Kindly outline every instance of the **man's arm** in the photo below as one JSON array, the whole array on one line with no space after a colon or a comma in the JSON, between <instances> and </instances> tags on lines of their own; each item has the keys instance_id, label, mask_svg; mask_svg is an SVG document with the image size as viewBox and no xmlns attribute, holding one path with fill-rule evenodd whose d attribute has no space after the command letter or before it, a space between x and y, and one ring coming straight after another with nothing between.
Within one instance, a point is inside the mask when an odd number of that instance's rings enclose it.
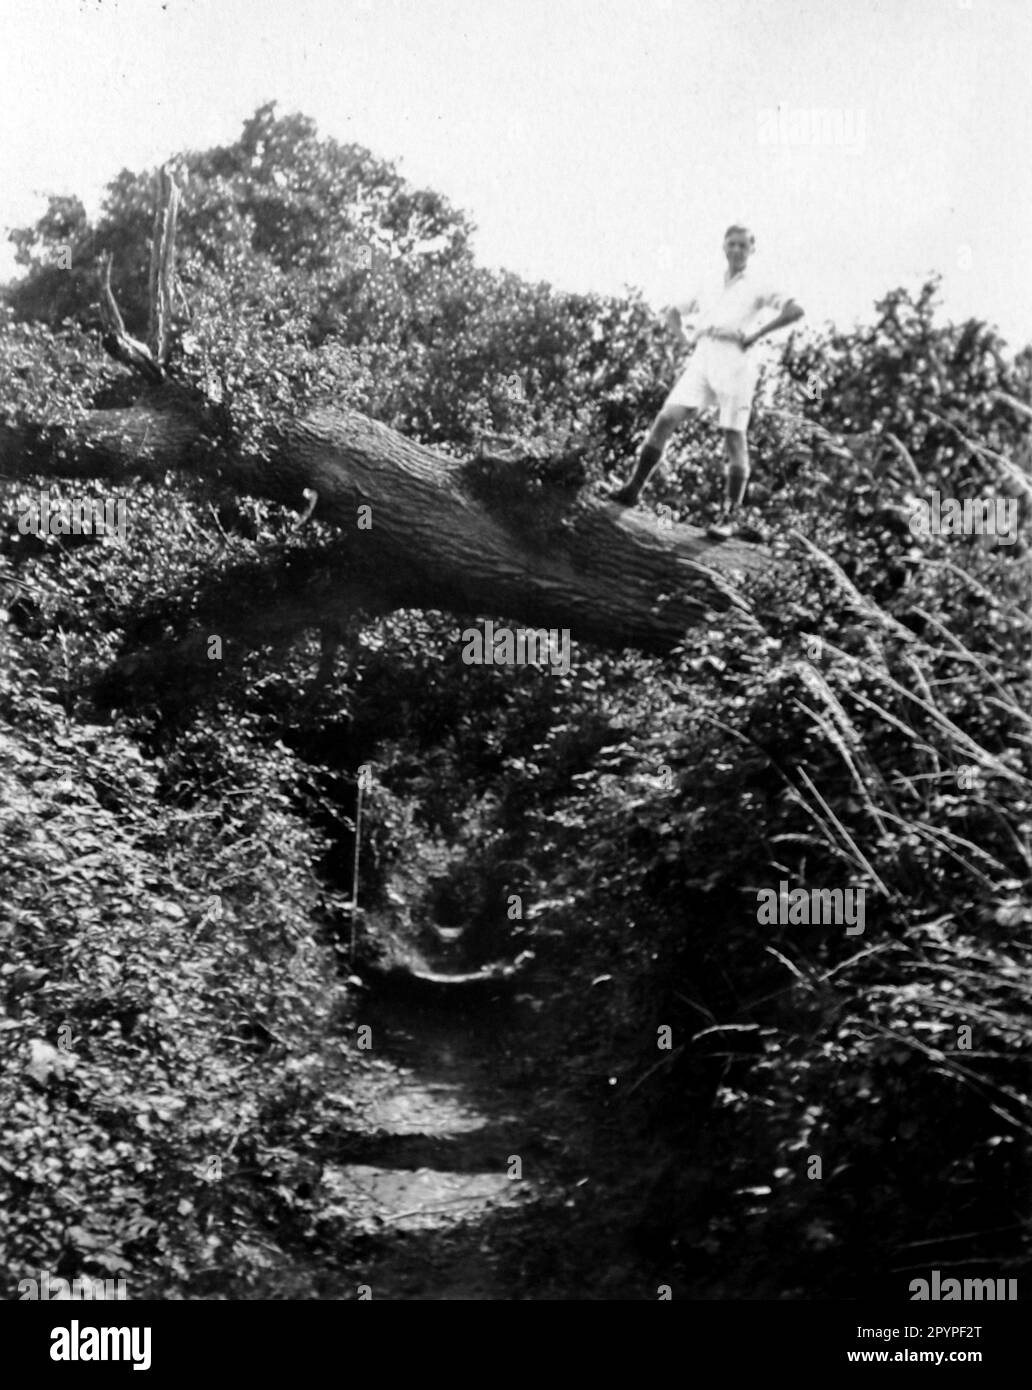
<instances>
[{"instance_id":1,"label":"man's arm","mask_svg":"<svg viewBox=\"0 0 1032 1390\"><path fill-rule=\"evenodd\" d=\"M804 316L804 309L792 299L788 299L776 317L752 333L742 337L742 347L747 349L761 338L783 327L790 325Z\"/></svg>"},{"instance_id":2,"label":"man's arm","mask_svg":"<svg viewBox=\"0 0 1032 1390\"><path fill-rule=\"evenodd\" d=\"M667 309L664 322L667 330L681 347L686 347L690 345L691 340L685 331L683 319L684 315L693 315L698 312L698 305L695 299L672 306Z\"/></svg>"}]
</instances>

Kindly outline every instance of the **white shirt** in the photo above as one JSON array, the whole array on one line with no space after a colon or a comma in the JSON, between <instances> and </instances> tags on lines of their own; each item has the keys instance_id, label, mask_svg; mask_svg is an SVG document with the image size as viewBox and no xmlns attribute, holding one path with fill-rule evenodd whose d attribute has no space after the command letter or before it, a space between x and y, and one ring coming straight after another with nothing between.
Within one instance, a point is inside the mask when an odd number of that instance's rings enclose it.
<instances>
[{"instance_id":1,"label":"white shirt","mask_svg":"<svg viewBox=\"0 0 1032 1390\"><path fill-rule=\"evenodd\" d=\"M693 343L713 329L721 333L747 333L759 325L757 321L765 309L771 308L780 311L791 297L754 278L747 268L716 286L710 286L695 298L681 302L675 306L681 314L686 333Z\"/></svg>"}]
</instances>

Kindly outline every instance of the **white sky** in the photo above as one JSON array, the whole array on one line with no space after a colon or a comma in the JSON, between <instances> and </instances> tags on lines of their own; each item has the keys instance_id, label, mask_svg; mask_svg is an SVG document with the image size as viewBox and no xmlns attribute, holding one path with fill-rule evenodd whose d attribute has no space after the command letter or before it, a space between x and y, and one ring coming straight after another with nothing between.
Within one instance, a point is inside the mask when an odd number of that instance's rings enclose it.
<instances>
[{"instance_id":1,"label":"white sky","mask_svg":"<svg viewBox=\"0 0 1032 1390\"><path fill-rule=\"evenodd\" d=\"M619 293L625 284L638 285L656 305L683 297L703 273L720 274L722 229L731 221L747 221L759 237L755 267L802 302L811 320L848 324L887 289L940 269L947 314L994 320L1016 347L1032 339L1032 5L1026 0L124 0L0 0L0 229L28 222L42 210L41 192L77 192L94 213L103 184L122 168L149 168L176 150L232 142L255 107L269 98L316 119L321 133L364 144L415 182L438 189L473 217L479 260L569 289ZM783 102L791 109L836 108L864 126L856 147L760 142L761 112ZM7 245L0 249L0 279L14 271Z\"/></svg>"}]
</instances>

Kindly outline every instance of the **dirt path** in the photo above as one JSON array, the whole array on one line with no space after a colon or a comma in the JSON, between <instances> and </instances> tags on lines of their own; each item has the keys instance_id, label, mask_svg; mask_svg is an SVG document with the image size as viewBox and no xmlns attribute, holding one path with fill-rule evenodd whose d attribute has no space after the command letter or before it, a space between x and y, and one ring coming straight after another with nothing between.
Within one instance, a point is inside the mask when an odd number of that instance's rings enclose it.
<instances>
[{"instance_id":1,"label":"dirt path","mask_svg":"<svg viewBox=\"0 0 1032 1390\"><path fill-rule=\"evenodd\" d=\"M335 1198L353 1214L363 1256L358 1281L369 1285L374 1299L435 1300L502 1300L515 1297L511 1261L502 1255L497 1238L499 1213L534 1203L535 1188L530 1151L534 1137L520 1117L520 1103L507 1050L509 1032L490 1007L472 1012L384 999L373 999L361 1009L360 1022L372 1026L372 1043L355 1095L355 1127L338 1162L324 1169L323 1181Z\"/></svg>"}]
</instances>

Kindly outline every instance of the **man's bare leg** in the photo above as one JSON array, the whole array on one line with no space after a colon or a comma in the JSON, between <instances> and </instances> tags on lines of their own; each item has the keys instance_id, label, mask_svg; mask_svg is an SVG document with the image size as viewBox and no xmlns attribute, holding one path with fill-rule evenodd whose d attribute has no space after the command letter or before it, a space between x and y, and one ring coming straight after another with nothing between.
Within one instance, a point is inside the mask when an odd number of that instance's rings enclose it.
<instances>
[{"instance_id":1,"label":"man's bare leg","mask_svg":"<svg viewBox=\"0 0 1032 1390\"><path fill-rule=\"evenodd\" d=\"M750 467L747 439L744 431L734 430L723 430L726 459L725 488L725 507L729 514L742 505L749 479Z\"/></svg>"},{"instance_id":2,"label":"man's bare leg","mask_svg":"<svg viewBox=\"0 0 1032 1390\"><path fill-rule=\"evenodd\" d=\"M648 479L661 461L664 449L677 428L685 421L690 413L690 408L685 406L669 405L663 408L656 417L639 454L631 479L621 487L609 494L611 499L626 507L636 503Z\"/></svg>"},{"instance_id":3,"label":"man's bare leg","mask_svg":"<svg viewBox=\"0 0 1032 1390\"><path fill-rule=\"evenodd\" d=\"M723 429L725 453L725 498L721 514L716 523L708 528L708 534L716 538L729 538L733 529L732 519L735 512L742 504L748 483L750 468L747 442L745 431Z\"/></svg>"}]
</instances>

